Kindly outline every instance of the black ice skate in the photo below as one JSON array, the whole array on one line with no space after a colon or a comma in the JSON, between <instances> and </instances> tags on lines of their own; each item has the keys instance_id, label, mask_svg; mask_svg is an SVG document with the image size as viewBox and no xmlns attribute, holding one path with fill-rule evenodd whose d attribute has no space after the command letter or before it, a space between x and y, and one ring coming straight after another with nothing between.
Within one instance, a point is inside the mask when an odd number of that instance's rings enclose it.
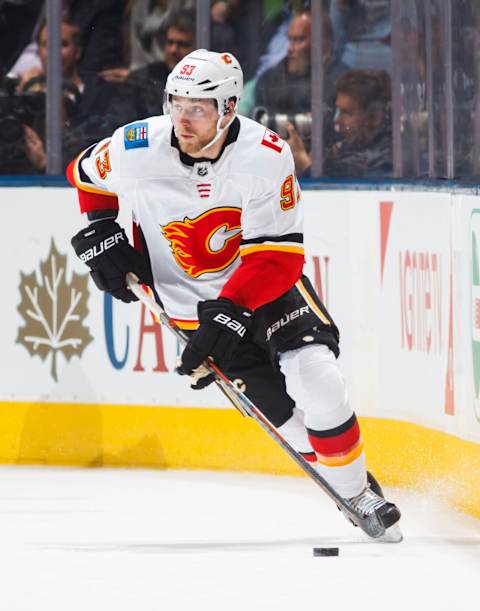
<instances>
[{"instance_id":1,"label":"black ice skate","mask_svg":"<svg viewBox=\"0 0 480 611\"><path fill-rule=\"evenodd\" d=\"M379 486L380 494L377 494L368 483L365 489L358 495L347 500L353 510L365 519L369 519L375 515L378 521L385 529L385 534L381 537L385 541L400 542L403 537L397 524L400 520L401 514L397 506L394 504L385 500Z\"/></svg>"},{"instance_id":2,"label":"black ice skate","mask_svg":"<svg viewBox=\"0 0 480 611\"><path fill-rule=\"evenodd\" d=\"M367 471L367 480L368 484L373 492L374 492L379 496L383 498L384 498L384 494L382 489L378 481L377 480L370 471Z\"/></svg>"}]
</instances>

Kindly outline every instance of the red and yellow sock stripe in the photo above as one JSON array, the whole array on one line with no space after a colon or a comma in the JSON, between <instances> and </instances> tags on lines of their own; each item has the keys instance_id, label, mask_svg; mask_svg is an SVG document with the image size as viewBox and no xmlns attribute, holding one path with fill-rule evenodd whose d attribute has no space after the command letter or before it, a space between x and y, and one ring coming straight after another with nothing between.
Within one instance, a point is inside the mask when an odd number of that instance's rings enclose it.
<instances>
[{"instance_id":1,"label":"red and yellow sock stripe","mask_svg":"<svg viewBox=\"0 0 480 611\"><path fill-rule=\"evenodd\" d=\"M331 429L322 431L307 429L309 440L316 454L318 462L326 466L335 467L348 465L358 458L363 453L363 444L361 439L359 425L354 413L351 418L341 425Z\"/></svg>"}]
</instances>

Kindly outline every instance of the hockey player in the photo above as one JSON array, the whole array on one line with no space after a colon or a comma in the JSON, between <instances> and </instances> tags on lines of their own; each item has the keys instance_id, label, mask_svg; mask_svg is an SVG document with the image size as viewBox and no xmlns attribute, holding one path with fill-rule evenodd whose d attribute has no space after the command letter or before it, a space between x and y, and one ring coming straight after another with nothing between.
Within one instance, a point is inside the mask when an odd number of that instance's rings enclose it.
<instances>
[{"instance_id":1,"label":"hockey player","mask_svg":"<svg viewBox=\"0 0 480 611\"><path fill-rule=\"evenodd\" d=\"M126 302L136 299L126 286L125 276L130 270L151 287L171 318L183 329L193 331L181 357L180 373L191 375L195 388L205 387L211 380L200 365L211 358L230 379L242 379L246 394L299 453L363 516L374 512L387 529L400 519L400 511L369 486L358 421L349 403L344 381L337 365L339 331L302 271L304 260L301 196L290 148L277 134L235 112L244 86L240 65L232 54L196 50L181 60L169 75L165 89L164 114L121 127L110 138L88 148L68 168L69 179L78 189L81 211L86 214L91 224L73 237L72 244L78 256L88 265L97 287ZM132 213L134 247L130 245L124 231L116 221L119 202Z\"/></svg>"}]
</instances>

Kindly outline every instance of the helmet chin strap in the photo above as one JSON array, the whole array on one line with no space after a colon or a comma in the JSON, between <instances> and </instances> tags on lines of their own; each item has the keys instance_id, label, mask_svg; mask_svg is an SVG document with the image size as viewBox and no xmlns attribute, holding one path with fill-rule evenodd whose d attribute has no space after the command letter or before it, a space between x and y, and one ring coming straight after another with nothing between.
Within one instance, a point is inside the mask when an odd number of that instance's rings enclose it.
<instances>
[{"instance_id":1,"label":"helmet chin strap","mask_svg":"<svg viewBox=\"0 0 480 611\"><path fill-rule=\"evenodd\" d=\"M224 117L220 115L217 123L217 132L215 137L208 143L201 148L200 151L203 151L211 146L217 142L224 132L232 123L235 118L236 114L234 111L231 118L226 125L222 129L220 126L222 121Z\"/></svg>"}]
</instances>

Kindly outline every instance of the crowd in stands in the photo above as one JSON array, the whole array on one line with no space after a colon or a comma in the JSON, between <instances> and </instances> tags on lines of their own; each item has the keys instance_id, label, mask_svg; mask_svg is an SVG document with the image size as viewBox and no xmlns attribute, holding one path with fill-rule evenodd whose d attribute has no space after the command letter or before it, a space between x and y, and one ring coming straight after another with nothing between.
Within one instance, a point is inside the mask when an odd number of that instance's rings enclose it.
<instances>
[{"instance_id":1,"label":"crowd in stands","mask_svg":"<svg viewBox=\"0 0 480 611\"><path fill-rule=\"evenodd\" d=\"M62 142L64 165L89 144L106 136L123 123L162 113L164 83L173 66L196 47L196 2L192 0L62 0L61 47L63 109L62 118ZM391 97L390 0L324 0L321 21L322 35L324 176L388 176L392 172ZM260 121L290 141L299 175L308 176L311 163L311 125L312 17L309 0L211 0L211 50L233 52L242 64L246 85L239 111ZM45 127L46 62L48 38L44 0L0 0L0 117L3 127L0 133L0 174L41 174L46 170Z\"/></svg>"}]
</instances>

